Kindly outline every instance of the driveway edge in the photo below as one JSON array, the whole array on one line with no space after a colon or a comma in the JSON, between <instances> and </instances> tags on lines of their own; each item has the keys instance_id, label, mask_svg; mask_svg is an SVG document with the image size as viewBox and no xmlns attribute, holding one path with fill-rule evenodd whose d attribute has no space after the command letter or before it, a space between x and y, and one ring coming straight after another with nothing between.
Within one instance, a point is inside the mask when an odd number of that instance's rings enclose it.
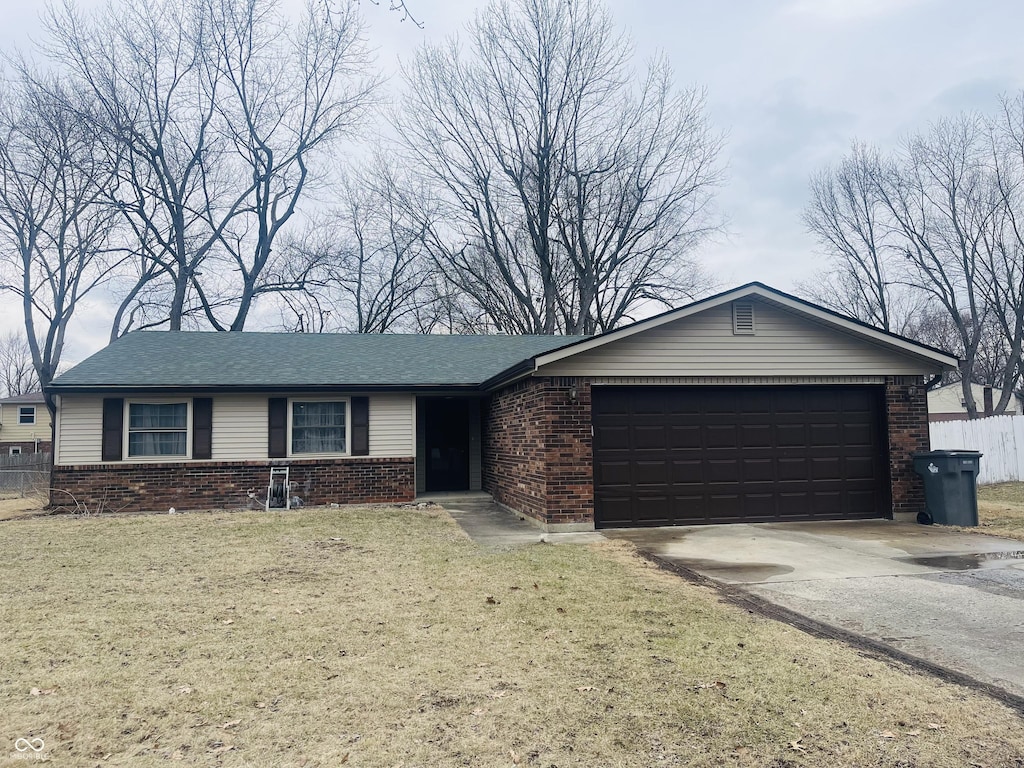
<instances>
[{"instance_id":1,"label":"driveway edge","mask_svg":"<svg viewBox=\"0 0 1024 768\"><path fill-rule=\"evenodd\" d=\"M753 594L736 585L722 583L643 549L636 548L639 555L660 568L679 576L692 583L714 590L728 603L769 619L779 621L815 637L839 641L866 655L885 661L893 661L946 682L969 688L992 698L1024 715L1024 697L1006 690L997 685L979 680L964 673L928 661L907 653L887 644L803 615Z\"/></svg>"}]
</instances>

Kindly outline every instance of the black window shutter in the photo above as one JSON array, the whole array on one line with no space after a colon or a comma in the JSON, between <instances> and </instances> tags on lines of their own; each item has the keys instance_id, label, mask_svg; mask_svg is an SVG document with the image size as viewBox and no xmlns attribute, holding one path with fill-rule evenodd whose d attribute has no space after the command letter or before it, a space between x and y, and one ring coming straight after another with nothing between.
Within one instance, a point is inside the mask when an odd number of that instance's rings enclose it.
<instances>
[{"instance_id":1,"label":"black window shutter","mask_svg":"<svg viewBox=\"0 0 1024 768\"><path fill-rule=\"evenodd\" d=\"M124 398L103 398L102 422L101 461L122 461Z\"/></svg>"},{"instance_id":2,"label":"black window shutter","mask_svg":"<svg viewBox=\"0 0 1024 768\"><path fill-rule=\"evenodd\" d=\"M351 455L369 455L369 397L351 397L352 418Z\"/></svg>"},{"instance_id":3,"label":"black window shutter","mask_svg":"<svg viewBox=\"0 0 1024 768\"><path fill-rule=\"evenodd\" d=\"M192 448L192 459L210 459L212 455L212 398L194 398L192 404L193 431Z\"/></svg>"},{"instance_id":4,"label":"black window shutter","mask_svg":"<svg viewBox=\"0 0 1024 768\"><path fill-rule=\"evenodd\" d=\"M282 458L287 457L287 415L288 403L287 398L268 398L269 407L268 422L268 458Z\"/></svg>"}]
</instances>

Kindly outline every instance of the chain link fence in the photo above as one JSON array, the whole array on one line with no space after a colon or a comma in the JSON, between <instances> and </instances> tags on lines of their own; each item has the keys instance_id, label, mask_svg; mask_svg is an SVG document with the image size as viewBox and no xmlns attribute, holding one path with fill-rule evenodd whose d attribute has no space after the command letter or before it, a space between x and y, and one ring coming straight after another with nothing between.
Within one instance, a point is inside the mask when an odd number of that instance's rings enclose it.
<instances>
[{"instance_id":1,"label":"chain link fence","mask_svg":"<svg viewBox=\"0 0 1024 768\"><path fill-rule=\"evenodd\" d=\"M0 456L0 492L7 496L45 496L48 492L50 477L50 454L45 453Z\"/></svg>"}]
</instances>

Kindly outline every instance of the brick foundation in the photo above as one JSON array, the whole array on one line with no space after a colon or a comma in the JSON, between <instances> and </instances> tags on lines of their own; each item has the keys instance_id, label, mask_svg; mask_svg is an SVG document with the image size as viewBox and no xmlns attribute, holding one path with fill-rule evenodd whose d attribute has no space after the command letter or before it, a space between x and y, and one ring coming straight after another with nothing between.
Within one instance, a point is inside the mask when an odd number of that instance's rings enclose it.
<instances>
[{"instance_id":1,"label":"brick foundation","mask_svg":"<svg viewBox=\"0 0 1024 768\"><path fill-rule=\"evenodd\" d=\"M590 409L590 383L587 379L565 378L539 378L524 380L496 393L490 400L484 419L483 452L483 486L495 500L546 525L593 524L593 466Z\"/></svg>"},{"instance_id":2,"label":"brick foundation","mask_svg":"<svg viewBox=\"0 0 1024 768\"><path fill-rule=\"evenodd\" d=\"M906 376L902 377L887 377L885 389L886 413L888 428L889 465L891 488L891 507L894 514L908 513L916 515L925 509L923 479L913 471L912 454L929 450L930 444L926 390L919 377Z\"/></svg>"},{"instance_id":3,"label":"brick foundation","mask_svg":"<svg viewBox=\"0 0 1024 768\"><path fill-rule=\"evenodd\" d=\"M252 488L261 502L265 499L270 466L290 466L290 481L298 483L294 492L306 505L336 503L395 503L412 501L415 497L415 459L411 457L257 462L182 462L163 464L119 464L55 466L52 475L50 500L53 507L66 507L75 505L68 493L91 510L116 511L151 511L169 509L238 508L252 505L246 491Z\"/></svg>"}]
</instances>

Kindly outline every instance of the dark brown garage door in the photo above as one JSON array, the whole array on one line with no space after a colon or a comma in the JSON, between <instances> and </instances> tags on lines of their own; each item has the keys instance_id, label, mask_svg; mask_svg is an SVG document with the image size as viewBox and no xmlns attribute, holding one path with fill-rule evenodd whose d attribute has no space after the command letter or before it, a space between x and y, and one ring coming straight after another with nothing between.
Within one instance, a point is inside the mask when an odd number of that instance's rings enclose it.
<instances>
[{"instance_id":1,"label":"dark brown garage door","mask_svg":"<svg viewBox=\"0 0 1024 768\"><path fill-rule=\"evenodd\" d=\"M888 487L882 424L883 403L881 387L819 387L630 387L593 387L595 514L597 527L651 526L681 524L874 518L882 516L887 505Z\"/></svg>"}]
</instances>

